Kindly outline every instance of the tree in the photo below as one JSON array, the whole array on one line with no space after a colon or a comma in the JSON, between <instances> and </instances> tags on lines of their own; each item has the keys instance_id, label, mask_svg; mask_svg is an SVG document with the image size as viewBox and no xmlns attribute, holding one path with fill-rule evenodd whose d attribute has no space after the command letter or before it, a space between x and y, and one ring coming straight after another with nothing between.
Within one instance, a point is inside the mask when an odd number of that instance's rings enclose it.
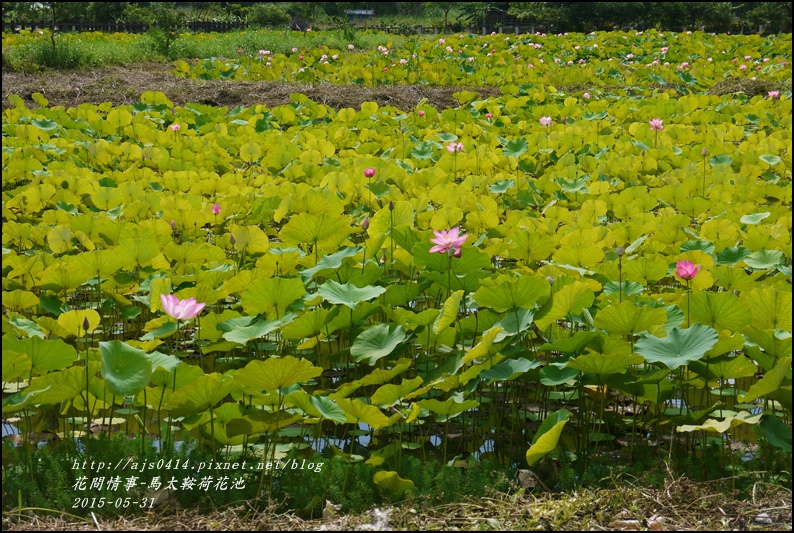
<instances>
[{"instance_id":1,"label":"tree","mask_svg":"<svg viewBox=\"0 0 794 533\"><path fill-rule=\"evenodd\" d=\"M454 2L422 2L426 12L432 16L439 15L443 16L443 30L444 32L448 31L449 25L448 19L450 11L455 7L456 3Z\"/></svg>"},{"instance_id":2,"label":"tree","mask_svg":"<svg viewBox=\"0 0 794 533\"><path fill-rule=\"evenodd\" d=\"M763 32L767 30L782 33L790 33L792 30L792 2L761 2L749 4L753 7L745 14L745 21L755 27L760 27L760 31Z\"/></svg>"}]
</instances>

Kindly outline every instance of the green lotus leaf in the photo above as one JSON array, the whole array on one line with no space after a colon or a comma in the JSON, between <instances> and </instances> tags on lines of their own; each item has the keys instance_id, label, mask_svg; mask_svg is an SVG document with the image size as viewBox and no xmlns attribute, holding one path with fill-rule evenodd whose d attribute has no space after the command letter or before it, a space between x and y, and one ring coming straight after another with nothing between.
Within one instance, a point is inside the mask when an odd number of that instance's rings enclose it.
<instances>
[{"instance_id":1,"label":"green lotus leaf","mask_svg":"<svg viewBox=\"0 0 794 533\"><path fill-rule=\"evenodd\" d=\"M316 274L324 270L332 270L337 269L342 265L344 260L353 257L362 251L364 247L356 246L343 248L341 251L323 257L314 267L301 271L300 275L304 283L308 283Z\"/></svg>"},{"instance_id":2,"label":"green lotus leaf","mask_svg":"<svg viewBox=\"0 0 794 533\"><path fill-rule=\"evenodd\" d=\"M358 303L373 299L383 294L386 290L384 287L372 286L360 287L347 283L343 285L332 280L328 280L320 287L317 292L325 300L333 304L344 305L354 310Z\"/></svg>"},{"instance_id":3,"label":"green lotus leaf","mask_svg":"<svg viewBox=\"0 0 794 533\"><path fill-rule=\"evenodd\" d=\"M748 267L758 270L767 270L772 269L779 265L783 264L785 260L785 255L780 250L761 250L751 254L743 260Z\"/></svg>"},{"instance_id":4,"label":"green lotus leaf","mask_svg":"<svg viewBox=\"0 0 794 533\"><path fill-rule=\"evenodd\" d=\"M637 306L632 302L627 301L611 305L605 309L600 310L593 320L595 327L602 329L613 335L635 335L647 331L656 326L660 326L667 322L667 314L664 309L659 307Z\"/></svg>"},{"instance_id":5,"label":"green lotus leaf","mask_svg":"<svg viewBox=\"0 0 794 533\"><path fill-rule=\"evenodd\" d=\"M731 248L726 248L719 252L717 256L718 263L724 265L733 265L745 259L751 255L750 250L742 247L733 247Z\"/></svg>"},{"instance_id":6,"label":"green lotus leaf","mask_svg":"<svg viewBox=\"0 0 794 533\"><path fill-rule=\"evenodd\" d=\"M792 428L786 424L773 414L763 414L760 425L768 442L774 446L780 448L786 453L791 453L792 449Z\"/></svg>"},{"instance_id":7,"label":"green lotus leaf","mask_svg":"<svg viewBox=\"0 0 794 533\"><path fill-rule=\"evenodd\" d=\"M720 165L731 165L733 162L733 158L728 155L723 154L718 156L711 157L709 160L709 164L713 167Z\"/></svg>"},{"instance_id":8,"label":"green lotus leaf","mask_svg":"<svg viewBox=\"0 0 794 533\"><path fill-rule=\"evenodd\" d=\"M489 192L496 194L502 194L507 192L507 191L515 186L515 180L501 180L494 183L489 187Z\"/></svg>"},{"instance_id":9,"label":"green lotus leaf","mask_svg":"<svg viewBox=\"0 0 794 533\"><path fill-rule=\"evenodd\" d=\"M763 220L770 216L771 212L759 212L761 213L756 213L742 216L740 220L741 224L753 225L757 224Z\"/></svg>"},{"instance_id":10,"label":"green lotus leaf","mask_svg":"<svg viewBox=\"0 0 794 533\"><path fill-rule=\"evenodd\" d=\"M763 154L758 158L762 161L770 165L774 166L781 163L782 159L778 156L770 154Z\"/></svg>"},{"instance_id":11,"label":"green lotus leaf","mask_svg":"<svg viewBox=\"0 0 794 533\"><path fill-rule=\"evenodd\" d=\"M151 362L153 373L161 369L167 372L171 372L180 365L181 361L177 356L170 355L155 351L148 354L148 356Z\"/></svg>"},{"instance_id":12,"label":"green lotus leaf","mask_svg":"<svg viewBox=\"0 0 794 533\"><path fill-rule=\"evenodd\" d=\"M525 332L529 330L535 314L535 310L525 309L519 309L515 311L507 314L504 318L495 324L494 327L499 327L503 329L501 330L494 340L494 342L500 342L508 337L517 335Z\"/></svg>"},{"instance_id":13,"label":"green lotus leaf","mask_svg":"<svg viewBox=\"0 0 794 533\"><path fill-rule=\"evenodd\" d=\"M149 382L152 371L152 361L145 351L133 347L121 341L99 342L102 361L102 375L109 390L114 394L121 396L133 396L143 389Z\"/></svg>"},{"instance_id":14,"label":"green lotus leaf","mask_svg":"<svg viewBox=\"0 0 794 533\"><path fill-rule=\"evenodd\" d=\"M603 288L605 294L610 294L621 293L626 296L634 296L643 294L644 288L641 284L631 281L624 281L621 283L610 281L605 284Z\"/></svg>"},{"instance_id":15,"label":"green lotus leaf","mask_svg":"<svg viewBox=\"0 0 794 533\"><path fill-rule=\"evenodd\" d=\"M271 357L264 361L256 360L252 361L234 374L234 380L249 391L277 391L299 383L307 382L317 377L322 373L322 369L313 365L310 361L297 359L291 356L279 357Z\"/></svg>"},{"instance_id":16,"label":"green lotus leaf","mask_svg":"<svg viewBox=\"0 0 794 533\"><path fill-rule=\"evenodd\" d=\"M250 340L260 338L272 332L277 330L290 323L298 316L293 313L288 313L279 319L268 321L259 320L249 326L235 328L230 331L223 334L222 336L225 340L243 345L246 345Z\"/></svg>"},{"instance_id":17,"label":"green lotus leaf","mask_svg":"<svg viewBox=\"0 0 794 533\"><path fill-rule=\"evenodd\" d=\"M373 480L376 485L394 495L401 495L406 492L416 490L413 481L400 478L397 472L391 471L379 471L374 474Z\"/></svg>"},{"instance_id":18,"label":"green lotus leaf","mask_svg":"<svg viewBox=\"0 0 794 533\"><path fill-rule=\"evenodd\" d=\"M686 329L672 328L667 337L661 338L646 334L641 337L635 345L635 351L644 357L648 363L659 362L671 369L675 369L692 361L699 360L715 345L718 339L718 334L714 329L700 324L694 324Z\"/></svg>"},{"instance_id":19,"label":"green lotus leaf","mask_svg":"<svg viewBox=\"0 0 794 533\"><path fill-rule=\"evenodd\" d=\"M45 131L52 131L58 128L58 123L52 120L46 119L33 119L30 123L38 128Z\"/></svg>"},{"instance_id":20,"label":"green lotus leaf","mask_svg":"<svg viewBox=\"0 0 794 533\"><path fill-rule=\"evenodd\" d=\"M499 381L509 381L517 378L534 368L541 366L540 360L529 360L525 358L518 358L516 359L509 359L498 364L487 370L483 370L478 376L489 381L489 385Z\"/></svg>"},{"instance_id":21,"label":"green lotus leaf","mask_svg":"<svg viewBox=\"0 0 794 533\"><path fill-rule=\"evenodd\" d=\"M241 295L241 302L245 311L250 314L266 313L270 315L275 314L276 318L284 317L287 307L304 296L306 290L303 282L298 278L274 277L276 278L261 278L254 281Z\"/></svg>"},{"instance_id":22,"label":"green lotus leaf","mask_svg":"<svg viewBox=\"0 0 794 533\"><path fill-rule=\"evenodd\" d=\"M602 337L601 333L593 331L578 331L570 337L565 337L561 339L557 340L552 343L546 343L537 348L538 350L547 352L552 351L567 354L575 354L580 352L595 339Z\"/></svg>"},{"instance_id":23,"label":"green lotus leaf","mask_svg":"<svg viewBox=\"0 0 794 533\"><path fill-rule=\"evenodd\" d=\"M526 138L520 138L509 142L503 147L502 152L505 157L519 157L528 151L529 144Z\"/></svg>"},{"instance_id":24,"label":"green lotus leaf","mask_svg":"<svg viewBox=\"0 0 794 533\"><path fill-rule=\"evenodd\" d=\"M37 336L20 340L9 333L2 337L3 353L7 351L25 354L30 359L33 375L40 375L65 368L72 364L79 355L74 347L59 339L51 340L45 340Z\"/></svg>"},{"instance_id":25,"label":"green lotus leaf","mask_svg":"<svg viewBox=\"0 0 794 533\"><path fill-rule=\"evenodd\" d=\"M526 454L526 460L529 466L533 465L541 459L556 449L563 429L568 420L572 415L572 413L563 409L548 415L543 421L540 427L534 437L531 445Z\"/></svg>"},{"instance_id":26,"label":"green lotus leaf","mask_svg":"<svg viewBox=\"0 0 794 533\"><path fill-rule=\"evenodd\" d=\"M338 424L342 424L346 423L346 416L343 410L329 398L324 396L311 396L310 399L311 403L323 418L330 420Z\"/></svg>"},{"instance_id":27,"label":"green lotus leaf","mask_svg":"<svg viewBox=\"0 0 794 533\"><path fill-rule=\"evenodd\" d=\"M388 324L382 323L371 327L359 334L355 339L350 348L350 353L357 362L365 361L368 365L373 365L380 359L392 353L407 337L403 330L400 326L391 326Z\"/></svg>"}]
</instances>

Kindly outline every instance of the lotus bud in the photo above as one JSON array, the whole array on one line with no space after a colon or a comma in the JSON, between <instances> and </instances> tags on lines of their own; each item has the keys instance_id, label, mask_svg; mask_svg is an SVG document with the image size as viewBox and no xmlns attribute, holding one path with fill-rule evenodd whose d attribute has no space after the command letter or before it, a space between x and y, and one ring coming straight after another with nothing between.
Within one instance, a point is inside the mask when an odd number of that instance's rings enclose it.
<instances>
[{"instance_id":1,"label":"lotus bud","mask_svg":"<svg viewBox=\"0 0 794 533\"><path fill-rule=\"evenodd\" d=\"M644 158L645 154L645 152L644 148L641 152L641 154Z\"/></svg>"},{"instance_id":2,"label":"lotus bud","mask_svg":"<svg viewBox=\"0 0 794 533\"><path fill-rule=\"evenodd\" d=\"M555 278L551 276L548 276L545 278L547 282L551 285L553 285L555 281Z\"/></svg>"},{"instance_id":3,"label":"lotus bud","mask_svg":"<svg viewBox=\"0 0 794 533\"><path fill-rule=\"evenodd\" d=\"M625 253L625 248L623 247L617 247L615 250L615 252L618 257L622 257Z\"/></svg>"},{"instance_id":4,"label":"lotus bud","mask_svg":"<svg viewBox=\"0 0 794 533\"><path fill-rule=\"evenodd\" d=\"M176 226L176 224L174 220L171 220L170 225L171 229L174 230L175 230Z\"/></svg>"},{"instance_id":5,"label":"lotus bud","mask_svg":"<svg viewBox=\"0 0 794 533\"><path fill-rule=\"evenodd\" d=\"M236 242L236 240L233 234L231 234L230 237L230 244L234 245Z\"/></svg>"},{"instance_id":6,"label":"lotus bud","mask_svg":"<svg viewBox=\"0 0 794 533\"><path fill-rule=\"evenodd\" d=\"M82 326L85 331L88 331L90 327L89 321L88 320L86 316L83 321Z\"/></svg>"},{"instance_id":7,"label":"lotus bud","mask_svg":"<svg viewBox=\"0 0 794 533\"><path fill-rule=\"evenodd\" d=\"M704 147L701 152L701 155L705 157L708 153L707 149Z\"/></svg>"},{"instance_id":8,"label":"lotus bud","mask_svg":"<svg viewBox=\"0 0 794 533\"><path fill-rule=\"evenodd\" d=\"M392 211L394 210L394 202L392 201L390 201L389 206L389 210Z\"/></svg>"},{"instance_id":9,"label":"lotus bud","mask_svg":"<svg viewBox=\"0 0 794 533\"><path fill-rule=\"evenodd\" d=\"M370 222L368 217L365 217L365 218L362 222L361 226L364 231L367 231L369 227Z\"/></svg>"}]
</instances>

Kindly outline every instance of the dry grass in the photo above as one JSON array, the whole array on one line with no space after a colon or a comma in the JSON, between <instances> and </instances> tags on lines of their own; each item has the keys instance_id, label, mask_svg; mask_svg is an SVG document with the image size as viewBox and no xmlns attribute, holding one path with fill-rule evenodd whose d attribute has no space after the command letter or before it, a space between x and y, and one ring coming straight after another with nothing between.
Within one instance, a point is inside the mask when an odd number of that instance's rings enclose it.
<instances>
[{"instance_id":1,"label":"dry grass","mask_svg":"<svg viewBox=\"0 0 794 533\"><path fill-rule=\"evenodd\" d=\"M619 489L590 489L564 494L551 493L531 494L519 490L512 494L492 493L490 497L439 506L429 506L426 501L409 499L396 506L361 514L305 521L291 513L277 514L274 507L263 511L255 511L252 506L244 505L208 512L200 510L168 509L133 518L104 519L99 516L82 519L63 513L47 513L40 510L7 513L3 518L3 529L20 531L161 530L183 531L264 530L377 530L383 528L398 530L637 530L673 531L792 530L791 489L758 481L753 487L750 497L743 499L730 489L730 480L696 483L680 477L668 479L663 489L648 488L641 482L623 481Z\"/></svg>"},{"instance_id":2,"label":"dry grass","mask_svg":"<svg viewBox=\"0 0 794 533\"><path fill-rule=\"evenodd\" d=\"M362 102L373 101L383 106L391 105L403 110L411 110L423 99L427 99L427 103L439 109L456 107L460 104L451 94L465 89L474 91L482 98L497 96L501 94L497 87L478 88L415 86L343 86L326 83L310 84L297 84L184 79L171 75L172 65L157 63L148 63L136 65L108 67L89 71L53 71L37 73L2 72L2 110L9 108L8 96L15 93L35 107L31 95L36 92L42 93L52 106L75 107L82 103L100 104L109 101L116 105L134 104L139 101L142 93L148 91L161 91L177 105L195 103L223 107L250 106L262 104L270 107L291 103L290 93L303 93L314 101L338 109L349 107L359 109Z\"/></svg>"}]
</instances>

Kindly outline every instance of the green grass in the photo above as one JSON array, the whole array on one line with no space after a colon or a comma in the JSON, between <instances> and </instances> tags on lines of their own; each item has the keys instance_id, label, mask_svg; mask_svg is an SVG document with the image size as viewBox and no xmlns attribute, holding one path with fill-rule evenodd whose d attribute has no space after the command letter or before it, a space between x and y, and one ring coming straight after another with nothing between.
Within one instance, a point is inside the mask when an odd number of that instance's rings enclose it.
<instances>
[{"instance_id":1,"label":"green grass","mask_svg":"<svg viewBox=\"0 0 794 533\"><path fill-rule=\"evenodd\" d=\"M167 50L155 33L138 35L89 33L85 34L56 34L56 45L54 49L48 34L3 35L3 68L12 71L39 71L43 69L80 69L148 62L164 62L180 59L191 60L195 58L225 57L230 58L238 55L238 50L247 55L257 55L259 50L269 50L273 53L288 53L292 48L305 49L325 46L331 49L346 50L350 43L360 50L371 50L381 45L390 46L401 46L404 41L404 37L371 31L353 31L351 35L339 30L320 32L299 32L284 30L248 30L223 33L181 34Z\"/></svg>"}]
</instances>

